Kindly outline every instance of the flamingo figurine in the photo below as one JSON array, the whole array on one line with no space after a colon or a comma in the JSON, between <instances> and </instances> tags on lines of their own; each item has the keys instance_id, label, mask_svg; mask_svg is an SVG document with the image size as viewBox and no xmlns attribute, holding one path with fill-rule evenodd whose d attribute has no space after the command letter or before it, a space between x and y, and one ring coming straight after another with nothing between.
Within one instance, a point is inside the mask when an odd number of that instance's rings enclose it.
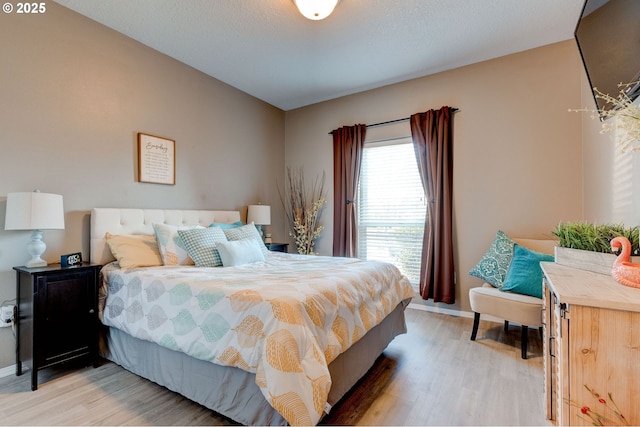
<instances>
[{"instance_id":1,"label":"flamingo figurine","mask_svg":"<svg viewBox=\"0 0 640 427\"><path fill-rule=\"evenodd\" d=\"M631 248L631 243L626 237L620 236L613 239L612 238L611 245L612 250L616 251L622 248L621 252L617 257L613 265L612 272L613 278L619 283L626 286L640 288L640 264L630 262Z\"/></svg>"}]
</instances>

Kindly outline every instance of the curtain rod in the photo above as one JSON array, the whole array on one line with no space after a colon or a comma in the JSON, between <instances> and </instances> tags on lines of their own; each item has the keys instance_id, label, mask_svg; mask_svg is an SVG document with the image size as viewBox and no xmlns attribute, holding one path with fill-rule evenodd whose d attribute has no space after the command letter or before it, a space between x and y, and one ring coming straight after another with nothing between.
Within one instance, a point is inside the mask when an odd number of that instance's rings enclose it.
<instances>
[{"instance_id":1,"label":"curtain rod","mask_svg":"<svg viewBox=\"0 0 640 427\"><path fill-rule=\"evenodd\" d=\"M383 126L397 123L404 122L410 120L410 116L405 118L398 119L367 125L366 124L366 128L369 128ZM455 113L461 111L457 108L451 108L452 112ZM332 131L327 134L332 134Z\"/></svg>"}]
</instances>

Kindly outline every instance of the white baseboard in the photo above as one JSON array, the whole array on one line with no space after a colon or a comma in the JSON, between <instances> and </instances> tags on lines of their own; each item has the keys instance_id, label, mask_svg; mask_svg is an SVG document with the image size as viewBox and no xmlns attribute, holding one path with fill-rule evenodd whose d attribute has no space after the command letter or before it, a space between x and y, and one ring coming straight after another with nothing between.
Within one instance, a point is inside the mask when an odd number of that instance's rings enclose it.
<instances>
[{"instance_id":1,"label":"white baseboard","mask_svg":"<svg viewBox=\"0 0 640 427\"><path fill-rule=\"evenodd\" d=\"M414 303L413 302L408 305L408 308L413 309L430 312L445 314L457 317L474 318L474 313L469 311L465 311L454 309L450 309L437 306L430 306ZM499 323L504 323L504 319L500 319L493 316L487 315L482 315L480 320L484 320Z\"/></svg>"},{"instance_id":2,"label":"white baseboard","mask_svg":"<svg viewBox=\"0 0 640 427\"><path fill-rule=\"evenodd\" d=\"M11 375L15 375L16 370L16 366L15 365L11 365L3 368L0 368L0 378L2 378L7 377Z\"/></svg>"},{"instance_id":3,"label":"white baseboard","mask_svg":"<svg viewBox=\"0 0 640 427\"><path fill-rule=\"evenodd\" d=\"M7 376L15 375L16 371L16 366L15 364L2 368L0 368L0 378L9 377ZM29 371L29 368L23 364L22 372L24 373Z\"/></svg>"}]
</instances>

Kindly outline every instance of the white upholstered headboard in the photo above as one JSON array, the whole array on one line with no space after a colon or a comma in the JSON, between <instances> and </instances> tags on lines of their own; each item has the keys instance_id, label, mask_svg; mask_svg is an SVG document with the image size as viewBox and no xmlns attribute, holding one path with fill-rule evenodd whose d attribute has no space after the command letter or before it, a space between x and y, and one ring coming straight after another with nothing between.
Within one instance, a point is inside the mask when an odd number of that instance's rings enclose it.
<instances>
[{"instance_id":1,"label":"white upholstered headboard","mask_svg":"<svg viewBox=\"0 0 640 427\"><path fill-rule=\"evenodd\" d=\"M230 223L241 221L240 211L204 210L172 210L150 209L112 208L93 208L91 214L90 245L90 261L94 263L103 265L115 259L106 243L105 236L107 232L120 235L135 234L145 234L150 235L154 234L153 223L173 225L201 225L207 227L213 222Z\"/></svg>"}]
</instances>

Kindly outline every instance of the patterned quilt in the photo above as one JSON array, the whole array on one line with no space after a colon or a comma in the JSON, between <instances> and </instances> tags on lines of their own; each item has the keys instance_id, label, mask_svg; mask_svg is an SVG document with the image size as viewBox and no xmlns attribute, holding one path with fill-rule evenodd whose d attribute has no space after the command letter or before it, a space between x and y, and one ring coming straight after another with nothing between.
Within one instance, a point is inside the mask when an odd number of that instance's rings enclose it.
<instances>
[{"instance_id":1,"label":"patterned quilt","mask_svg":"<svg viewBox=\"0 0 640 427\"><path fill-rule=\"evenodd\" d=\"M327 365L386 317L401 301L414 295L412 287L406 278L391 264L346 258L295 255L270 252L265 261L233 267L201 268L190 266L153 267L121 270L115 262L103 268L103 283L101 291L101 319L105 325L120 329L133 336L217 364L236 367L256 374L256 382L267 400L291 425L312 425L319 421L323 413L331 384Z\"/></svg>"}]
</instances>

